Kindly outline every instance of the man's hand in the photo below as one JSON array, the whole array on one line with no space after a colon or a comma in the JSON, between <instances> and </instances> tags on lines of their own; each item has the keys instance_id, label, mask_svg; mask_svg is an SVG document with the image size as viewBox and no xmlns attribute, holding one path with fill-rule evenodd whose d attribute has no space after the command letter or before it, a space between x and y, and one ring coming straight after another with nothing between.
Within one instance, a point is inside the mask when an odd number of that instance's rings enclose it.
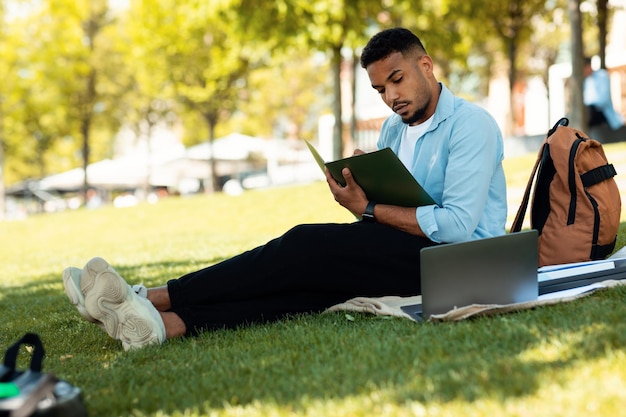
<instances>
[{"instance_id":1,"label":"man's hand","mask_svg":"<svg viewBox=\"0 0 626 417\"><path fill-rule=\"evenodd\" d=\"M361 187L357 184L348 168L343 168L342 173L347 185L344 187L336 181L335 181L327 168L325 171L325 175L331 191L336 201L345 208L352 212L355 216L360 217L361 213L363 213L368 202L367 198ZM353 153L353 156L365 154L363 150L356 148Z\"/></svg>"},{"instance_id":2,"label":"man's hand","mask_svg":"<svg viewBox=\"0 0 626 417\"><path fill-rule=\"evenodd\" d=\"M347 185L345 187L340 184L333 178L328 169L325 170L326 177L330 190L333 195L335 200L341 205L357 216L360 216L364 211L367 205L368 201L364 191L356 182L348 168L343 168L342 173Z\"/></svg>"},{"instance_id":3,"label":"man's hand","mask_svg":"<svg viewBox=\"0 0 626 417\"><path fill-rule=\"evenodd\" d=\"M342 173L346 183L346 187L342 186L333 178L328 169L324 170L330 190L334 197L335 201L358 217L364 212L368 203L368 200L362 188L357 184L348 168L343 168ZM378 203L376 207L376 222L396 228L418 236L426 237L417 221L415 214L416 207L403 207L387 205ZM355 149L354 155L359 155L365 153L359 149Z\"/></svg>"}]
</instances>

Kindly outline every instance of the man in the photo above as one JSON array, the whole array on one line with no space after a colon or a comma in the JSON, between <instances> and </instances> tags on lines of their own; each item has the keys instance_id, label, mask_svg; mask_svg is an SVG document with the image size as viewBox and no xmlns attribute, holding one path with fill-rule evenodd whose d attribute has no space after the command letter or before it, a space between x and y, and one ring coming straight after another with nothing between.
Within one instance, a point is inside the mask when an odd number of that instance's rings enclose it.
<instances>
[{"instance_id":1,"label":"man","mask_svg":"<svg viewBox=\"0 0 626 417\"><path fill-rule=\"evenodd\" d=\"M583 88L583 93L584 103L587 108L588 127L591 128L602 125L607 124L612 130L616 130L623 126L623 121L622 116L614 109L611 96L609 73L605 70L601 69L594 71L592 68L592 61L590 57L585 57L583 61L584 65L583 73L584 77Z\"/></svg>"},{"instance_id":2,"label":"man","mask_svg":"<svg viewBox=\"0 0 626 417\"><path fill-rule=\"evenodd\" d=\"M299 225L266 244L209 267L169 281L162 287L136 291L127 284L104 259L94 258L82 269L70 267L64 271L63 278L66 293L85 318L99 324L112 337L121 341L125 349L137 348L175 337L195 335L201 331L276 320L295 313L317 312L356 296L411 295L420 294L420 249L433 245L501 235L505 232L506 202L505 180L502 165L503 139L495 121L486 111L453 95L433 74L434 65L419 39L407 29L393 28L375 35L365 47L361 59L373 86L394 113L383 123L378 148L391 147L435 201L436 205L421 207L400 207L370 202L347 168L343 170L346 187L341 187L327 171L326 178L331 192L338 203L353 213L364 213L363 220L345 224L317 224Z\"/></svg>"}]
</instances>

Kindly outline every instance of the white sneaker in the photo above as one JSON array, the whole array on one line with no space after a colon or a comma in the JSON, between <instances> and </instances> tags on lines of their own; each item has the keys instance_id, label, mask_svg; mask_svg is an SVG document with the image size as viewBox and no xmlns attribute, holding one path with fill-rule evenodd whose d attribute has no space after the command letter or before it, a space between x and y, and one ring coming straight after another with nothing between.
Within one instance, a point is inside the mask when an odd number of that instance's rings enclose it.
<instances>
[{"instance_id":1,"label":"white sneaker","mask_svg":"<svg viewBox=\"0 0 626 417\"><path fill-rule=\"evenodd\" d=\"M90 260L83 269L80 285L85 298L85 309L90 316L102 323L105 331L113 338L121 341L124 349L129 350L153 344L162 344L165 340L165 327L160 315L150 301L138 295L114 269L104 259L97 257Z\"/></svg>"},{"instance_id":2,"label":"white sneaker","mask_svg":"<svg viewBox=\"0 0 626 417\"><path fill-rule=\"evenodd\" d=\"M82 317L88 321L103 327L103 324L98 320L92 317L86 309L85 306L85 299L81 287L82 269L75 267L68 267L63 271L62 278L65 292L72 304L74 304ZM147 288L141 284L136 284L131 287L133 291L141 297L147 298Z\"/></svg>"},{"instance_id":3,"label":"white sneaker","mask_svg":"<svg viewBox=\"0 0 626 417\"><path fill-rule=\"evenodd\" d=\"M91 316L86 309L84 295L80 288L82 269L75 267L67 267L63 272L62 278L65 292L72 304L74 304L83 318L90 322L98 324L102 327L102 323Z\"/></svg>"}]
</instances>

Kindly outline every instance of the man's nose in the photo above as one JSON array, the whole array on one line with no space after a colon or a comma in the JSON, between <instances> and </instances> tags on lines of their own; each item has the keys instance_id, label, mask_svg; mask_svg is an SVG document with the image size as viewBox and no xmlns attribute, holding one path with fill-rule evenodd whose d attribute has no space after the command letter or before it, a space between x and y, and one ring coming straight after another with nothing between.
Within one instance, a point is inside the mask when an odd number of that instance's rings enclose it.
<instances>
[{"instance_id":1,"label":"man's nose","mask_svg":"<svg viewBox=\"0 0 626 417\"><path fill-rule=\"evenodd\" d=\"M399 97L397 89L393 87L387 87L385 91L385 99L387 103L388 103L390 107L393 107L393 104Z\"/></svg>"}]
</instances>

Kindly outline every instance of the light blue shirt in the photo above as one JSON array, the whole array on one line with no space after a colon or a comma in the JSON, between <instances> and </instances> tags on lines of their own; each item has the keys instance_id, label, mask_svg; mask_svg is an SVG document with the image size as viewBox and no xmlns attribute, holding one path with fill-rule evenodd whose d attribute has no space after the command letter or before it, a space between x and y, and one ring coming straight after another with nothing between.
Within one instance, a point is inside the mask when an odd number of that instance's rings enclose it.
<instances>
[{"instance_id":1,"label":"light blue shirt","mask_svg":"<svg viewBox=\"0 0 626 417\"><path fill-rule=\"evenodd\" d=\"M507 212L506 183L502 164L504 149L502 134L493 117L483 108L455 96L442 84L442 89L431 126L417 142L415 147L413 165L408 169L438 205L421 206L416 209L416 218L423 232L434 242L447 243L504 235ZM389 147L397 154L406 126L397 114L392 114L383 124L377 145L379 149Z\"/></svg>"},{"instance_id":2,"label":"light blue shirt","mask_svg":"<svg viewBox=\"0 0 626 417\"><path fill-rule=\"evenodd\" d=\"M593 105L603 113L611 129L616 130L623 126L624 122L622 116L614 109L611 96L610 85L610 77L606 70L600 69L593 72L583 80L583 88L584 104L588 106Z\"/></svg>"}]
</instances>

